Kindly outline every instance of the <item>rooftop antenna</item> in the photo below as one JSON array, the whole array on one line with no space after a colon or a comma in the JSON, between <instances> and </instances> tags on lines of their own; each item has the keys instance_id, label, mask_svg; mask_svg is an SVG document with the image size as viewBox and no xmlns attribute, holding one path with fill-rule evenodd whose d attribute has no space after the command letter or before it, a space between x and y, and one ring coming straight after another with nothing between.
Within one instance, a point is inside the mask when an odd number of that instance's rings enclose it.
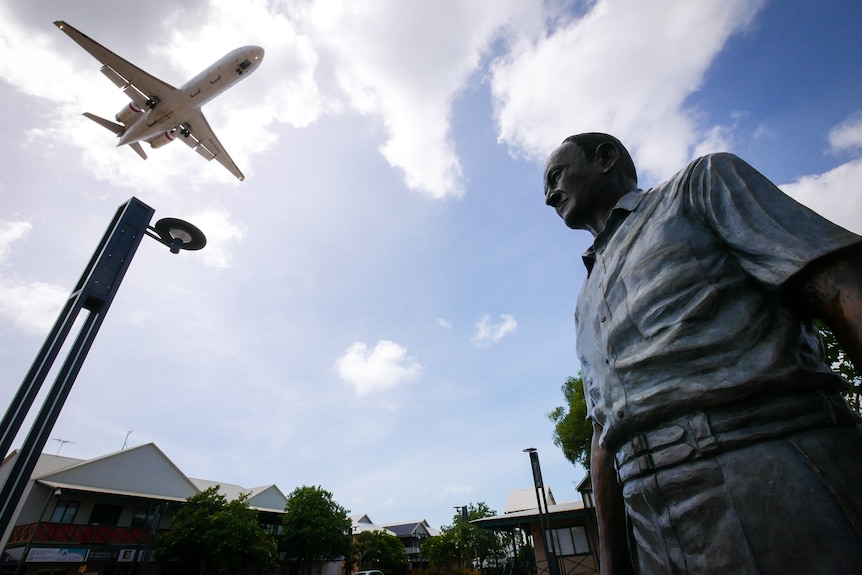
<instances>
[{"instance_id":1,"label":"rooftop antenna","mask_svg":"<svg viewBox=\"0 0 862 575\"><path fill-rule=\"evenodd\" d=\"M58 449L57 454L58 455L63 446L67 443L74 443L74 441L66 440L65 440L61 438L51 438L52 440L57 441L58 441L60 445L59 445Z\"/></svg>"},{"instance_id":2,"label":"rooftop antenna","mask_svg":"<svg viewBox=\"0 0 862 575\"><path fill-rule=\"evenodd\" d=\"M129 435L133 432L133 429L132 429L128 431L125 437L124 443L122 447L122 450L125 450L127 446L127 443Z\"/></svg>"}]
</instances>

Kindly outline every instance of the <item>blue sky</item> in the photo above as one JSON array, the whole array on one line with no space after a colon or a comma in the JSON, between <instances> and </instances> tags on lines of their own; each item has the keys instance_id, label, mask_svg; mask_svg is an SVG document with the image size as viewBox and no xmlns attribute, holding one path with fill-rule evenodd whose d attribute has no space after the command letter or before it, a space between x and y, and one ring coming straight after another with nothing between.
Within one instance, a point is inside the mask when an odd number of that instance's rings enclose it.
<instances>
[{"instance_id":1,"label":"blue sky","mask_svg":"<svg viewBox=\"0 0 862 575\"><path fill-rule=\"evenodd\" d=\"M154 0L130 16L128 5L108 1L36 0L0 6L0 149L5 165L0 178L0 397L11 398L116 209L132 195L156 208L156 217L186 218L208 234L207 249L175 256L148 239L142 244L51 437L63 439L62 456L94 457L129 445L155 441L188 475L250 487L274 482L287 492L300 485L321 485L354 513L366 513L377 523L426 518L435 528L452 521L453 507L482 500L502 512L508 491L532 485L526 447L538 447L546 482L560 502L577 498L574 486L584 476L552 444L552 425L544 415L562 402L561 384L578 371L572 317L589 234L567 230L542 200L543 160L564 137L582 131L610 131L630 147L645 188L663 180L702 153L728 150L742 156L796 198L858 233L862 211L862 41L862 5L849 1L565 1L253 2ZM242 183L176 144L152 152L144 163L131 150L115 148L112 135L80 116L85 110L109 118L125 104L122 94L98 72L99 64L50 23L61 18L170 84L179 85L236 46L256 43L267 49L263 65L249 78L204 108L210 124L248 178ZM45 450L55 454L61 443L50 440Z\"/></svg>"}]
</instances>

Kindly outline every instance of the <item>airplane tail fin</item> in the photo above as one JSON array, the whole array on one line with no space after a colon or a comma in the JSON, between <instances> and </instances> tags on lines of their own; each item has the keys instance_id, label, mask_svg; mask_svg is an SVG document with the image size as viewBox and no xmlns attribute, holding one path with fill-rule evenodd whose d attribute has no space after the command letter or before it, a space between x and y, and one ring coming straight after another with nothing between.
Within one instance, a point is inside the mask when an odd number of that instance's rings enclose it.
<instances>
[{"instance_id":1,"label":"airplane tail fin","mask_svg":"<svg viewBox=\"0 0 862 575\"><path fill-rule=\"evenodd\" d=\"M83 113L84 116L114 133L115 135L120 136L125 130L125 126L100 117L90 113ZM142 159L146 160L147 156L141 146L138 142L134 142L129 145Z\"/></svg>"}]
</instances>

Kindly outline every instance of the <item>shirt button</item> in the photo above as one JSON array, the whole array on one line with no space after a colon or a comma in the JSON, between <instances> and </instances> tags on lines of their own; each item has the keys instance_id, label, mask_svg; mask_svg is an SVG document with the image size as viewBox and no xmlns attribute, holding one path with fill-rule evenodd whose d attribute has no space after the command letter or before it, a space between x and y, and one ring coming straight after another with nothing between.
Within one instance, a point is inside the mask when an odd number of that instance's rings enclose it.
<instances>
[{"instance_id":1,"label":"shirt button","mask_svg":"<svg viewBox=\"0 0 862 575\"><path fill-rule=\"evenodd\" d=\"M619 419L623 419L625 416L625 412L622 410L618 410L616 414Z\"/></svg>"},{"instance_id":2,"label":"shirt button","mask_svg":"<svg viewBox=\"0 0 862 575\"><path fill-rule=\"evenodd\" d=\"M606 323L606 316L601 316L600 318L600 322L604 323L605 321Z\"/></svg>"}]
</instances>

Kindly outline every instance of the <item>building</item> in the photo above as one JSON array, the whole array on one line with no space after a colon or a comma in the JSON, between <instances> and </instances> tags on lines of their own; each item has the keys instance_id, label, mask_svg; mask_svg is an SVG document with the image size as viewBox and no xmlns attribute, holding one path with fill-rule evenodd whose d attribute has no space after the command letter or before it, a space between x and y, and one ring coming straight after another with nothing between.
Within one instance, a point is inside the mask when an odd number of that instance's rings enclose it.
<instances>
[{"instance_id":1,"label":"building","mask_svg":"<svg viewBox=\"0 0 862 575\"><path fill-rule=\"evenodd\" d=\"M258 511L260 525L277 534L287 498L275 484L249 489L236 485L189 478L155 445L151 443L88 460L42 454L24 493L12 525L3 537L0 573L23 575L119 575L156 573L151 553L156 535L169 527L172 516L187 498L217 484L221 493L231 500L242 494L249 494L249 506ZM0 465L0 480L5 480L18 453L13 451Z\"/></svg>"},{"instance_id":2,"label":"building","mask_svg":"<svg viewBox=\"0 0 862 575\"><path fill-rule=\"evenodd\" d=\"M398 537L404 546L407 554L411 569L428 567L428 561L420 558L419 553L422 542L431 537L439 535L439 531L431 527L427 520L407 521L382 525L374 524L366 513L359 515L351 515L353 539L360 533L366 531L382 531Z\"/></svg>"},{"instance_id":3,"label":"building","mask_svg":"<svg viewBox=\"0 0 862 575\"><path fill-rule=\"evenodd\" d=\"M538 491L532 488L516 490L509 494L504 515L475 520L471 523L482 529L511 532L520 529L531 543L535 554L535 572L539 575L590 575L599 573L597 524L591 496L591 490L588 478L579 484L578 488L582 495L582 500L557 504L550 490L546 486L547 512L544 518L544 504L541 513L537 501ZM541 523L547 519L551 537L545 538ZM556 574L548 560L549 555L556 558ZM513 557L519 556L519 549L512 549Z\"/></svg>"},{"instance_id":4,"label":"building","mask_svg":"<svg viewBox=\"0 0 862 575\"><path fill-rule=\"evenodd\" d=\"M422 568L428 567L428 561L420 558L419 554L420 548L423 542L430 537L440 535L439 531L431 527L429 523L424 520L384 524L383 527L392 532L400 539L406 550L411 569Z\"/></svg>"}]
</instances>

